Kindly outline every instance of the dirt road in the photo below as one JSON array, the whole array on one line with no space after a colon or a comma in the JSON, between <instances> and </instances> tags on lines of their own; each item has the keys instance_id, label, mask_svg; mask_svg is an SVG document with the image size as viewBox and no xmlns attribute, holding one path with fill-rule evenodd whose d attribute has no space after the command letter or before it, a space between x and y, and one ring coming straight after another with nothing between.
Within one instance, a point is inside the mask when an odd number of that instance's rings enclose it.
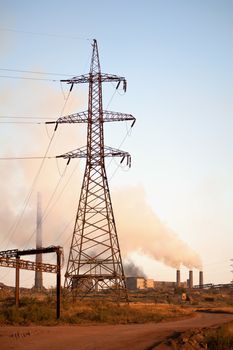
<instances>
[{"instance_id":1,"label":"dirt road","mask_svg":"<svg viewBox=\"0 0 233 350\"><path fill-rule=\"evenodd\" d=\"M85 326L70 326L70 325L50 327L34 326L27 327L17 326L4 326L0 327L0 349L3 350L101 350L147 350L151 349L153 345L171 335L177 331L185 331L194 328L207 327L220 324L229 321L233 320L233 314L221 314L199 313L195 317L184 320L165 322L155 324L125 325L107 325Z\"/></svg>"}]
</instances>

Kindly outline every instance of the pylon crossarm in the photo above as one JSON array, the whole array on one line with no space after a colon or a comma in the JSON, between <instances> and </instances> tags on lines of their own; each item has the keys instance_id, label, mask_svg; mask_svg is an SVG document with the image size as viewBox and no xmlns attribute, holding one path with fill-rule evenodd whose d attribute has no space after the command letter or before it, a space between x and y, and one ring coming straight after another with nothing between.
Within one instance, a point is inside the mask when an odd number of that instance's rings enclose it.
<instances>
[{"instance_id":1,"label":"pylon crossarm","mask_svg":"<svg viewBox=\"0 0 233 350\"><path fill-rule=\"evenodd\" d=\"M80 83L88 83L89 81L90 75L88 74L83 74L85 75L76 76L70 79L64 79L60 80L60 82L64 82L69 84Z\"/></svg>"},{"instance_id":2,"label":"pylon crossarm","mask_svg":"<svg viewBox=\"0 0 233 350\"><path fill-rule=\"evenodd\" d=\"M133 126L137 119L130 114L121 113L117 112L109 111L104 110L103 113L103 121L106 122L123 121L133 121L132 126Z\"/></svg>"},{"instance_id":3,"label":"pylon crossarm","mask_svg":"<svg viewBox=\"0 0 233 350\"><path fill-rule=\"evenodd\" d=\"M62 117L59 118L55 121L48 121L44 123L46 124L53 124L74 123L87 123L88 121L88 111L85 111L81 112L72 114ZM103 122L125 121L133 121L132 126L133 126L136 120L137 119L130 114L108 111L104 110L103 113Z\"/></svg>"},{"instance_id":4,"label":"pylon crossarm","mask_svg":"<svg viewBox=\"0 0 233 350\"><path fill-rule=\"evenodd\" d=\"M66 153L61 155L56 156L56 158L61 158L68 159L67 165L71 159L72 158L86 158L87 156L87 152L86 147L82 147L84 148L80 148Z\"/></svg>"},{"instance_id":5,"label":"pylon crossarm","mask_svg":"<svg viewBox=\"0 0 233 350\"><path fill-rule=\"evenodd\" d=\"M122 157L121 162L122 164L124 160L127 159L127 164L130 168L131 164L131 157L129 153L127 152L116 149L106 146L104 148L104 157ZM61 158L68 159L68 163L73 158L87 158L87 151L86 147L82 147L82 148L77 149L66 153L61 155L56 156L56 158Z\"/></svg>"},{"instance_id":6,"label":"pylon crossarm","mask_svg":"<svg viewBox=\"0 0 233 350\"><path fill-rule=\"evenodd\" d=\"M121 150L117 149L107 146L105 146L104 149L104 155L107 157L125 157L129 156L129 153Z\"/></svg>"},{"instance_id":7,"label":"pylon crossarm","mask_svg":"<svg viewBox=\"0 0 233 350\"><path fill-rule=\"evenodd\" d=\"M88 121L88 111L83 111L85 112L81 112L73 114L72 114L62 117L59 118L55 121L50 121L44 123L46 124L53 124L70 123L87 123Z\"/></svg>"},{"instance_id":8,"label":"pylon crossarm","mask_svg":"<svg viewBox=\"0 0 233 350\"><path fill-rule=\"evenodd\" d=\"M59 81L69 84L86 83L93 82L93 83L98 81L103 82L116 82L119 84L122 82L123 82L123 88L125 92L126 90L126 81L125 77L123 77L112 74L101 73L97 72L98 73L90 73L74 77L70 79L63 79ZM117 85L117 89L119 86L119 85Z\"/></svg>"},{"instance_id":9,"label":"pylon crossarm","mask_svg":"<svg viewBox=\"0 0 233 350\"><path fill-rule=\"evenodd\" d=\"M122 158L120 164L121 162L121 165L126 158L127 164L127 166L131 167L131 155L127 152L116 149L109 147L105 146L105 154L104 152L105 157L120 157Z\"/></svg>"},{"instance_id":10,"label":"pylon crossarm","mask_svg":"<svg viewBox=\"0 0 233 350\"><path fill-rule=\"evenodd\" d=\"M111 74L107 74L103 73L101 75L101 82L116 82L118 83L116 87L118 89L121 82L123 82L123 89L126 93L127 83L125 77L121 77L116 75ZM98 77L98 74L97 75Z\"/></svg>"}]
</instances>

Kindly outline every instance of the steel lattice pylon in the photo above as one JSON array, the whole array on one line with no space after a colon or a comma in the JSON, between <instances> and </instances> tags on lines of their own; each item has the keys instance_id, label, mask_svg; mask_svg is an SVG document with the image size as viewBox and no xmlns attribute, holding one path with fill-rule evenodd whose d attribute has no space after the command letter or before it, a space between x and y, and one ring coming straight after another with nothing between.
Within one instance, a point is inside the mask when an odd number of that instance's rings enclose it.
<instances>
[{"instance_id":1,"label":"steel lattice pylon","mask_svg":"<svg viewBox=\"0 0 233 350\"><path fill-rule=\"evenodd\" d=\"M121 157L121 163L125 158L129 167L131 162L130 155L126 152L104 146L104 122L132 120L134 125L135 119L132 115L103 110L102 101L102 82L117 82L117 89L122 81L124 91L126 91L126 82L125 78L114 75L101 73L98 50L97 41L94 39L90 70L89 74L82 75L71 79L62 81L71 84L70 91L75 83L89 83L89 88L88 111L74 114L59 118L56 122L56 128L59 123L87 123L87 147L83 147L59 156L69 160L72 158L86 158L86 164L79 202L65 277L65 286L75 291L79 297L90 296L114 296L120 299L127 299L127 293L124 272L112 206L108 183L105 165L105 157Z\"/></svg>"}]
</instances>

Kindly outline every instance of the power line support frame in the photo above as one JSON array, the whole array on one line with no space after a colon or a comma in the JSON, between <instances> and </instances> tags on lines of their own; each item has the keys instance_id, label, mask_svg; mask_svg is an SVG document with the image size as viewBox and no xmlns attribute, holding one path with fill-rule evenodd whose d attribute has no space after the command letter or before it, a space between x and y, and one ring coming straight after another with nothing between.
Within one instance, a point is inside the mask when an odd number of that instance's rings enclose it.
<instances>
[{"instance_id":1,"label":"power line support frame","mask_svg":"<svg viewBox=\"0 0 233 350\"><path fill-rule=\"evenodd\" d=\"M94 38L90 69L89 73L60 81L70 84L70 92L75 84L89 83L88 110L83 112L61 117L56 121L47 124L55 123L55 131L59 124L70 123L87 123L87 146L72 151L58 156L67 159L67 165L72 158L86 158L86 164L79 202L70 249L65 278L65 287L71 290L81 299L85 297L105 297L113 295L118 300L128 301L128 297L124 272L116 227L112 206L105 165L105 157L120 157L122 162L126 160L128 167L132 166L130 153L104 146L104 122L131 121L133 126L136 120L132 115L103 110L102 93L102 83L107 82L117 83L116 89L122 84L125 93L127 84L124 77L101 72L97 42Z\"/></svg>"}]
</instances>

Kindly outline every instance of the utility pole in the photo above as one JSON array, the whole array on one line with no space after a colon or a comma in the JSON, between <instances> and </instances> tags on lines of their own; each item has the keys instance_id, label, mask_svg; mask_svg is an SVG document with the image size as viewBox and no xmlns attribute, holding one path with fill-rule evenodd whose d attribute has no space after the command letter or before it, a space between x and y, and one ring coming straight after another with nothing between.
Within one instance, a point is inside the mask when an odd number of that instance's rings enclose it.
<instances>
[{"instance_id":1,"label":"utility pole","mask_svg":"<svg viewBox=\"0 0 233 350\"><path fill-rule=\"evenodd\" d=\"M59 118L56 122L55 130L59 123L87 123L87 146L56 157L68 158L68 163L73 158L86 158L86 163L84 175L71 244L65 278L65 286L73 291L74 296L80 298L87 296L110 298L116 300L127 300L126 284L116 227L105 166L105 157L121 157L121 164L125 159L128 166L132 165L129 153L109 147L104 145L104 123L118 121L132 121L132 127L136 119L130 114L126 114L103 110L102 99L102 82L115 82L117 89L122 82L124 91L126 91L126 78L114 75L101 73L97 41L94 39L90 69L90 73L61 81L70 84L70 92L74 84L83 83L89 83L88 107L87 111L74 114Z\"/></svg>"},{"instance_id":2,"label":"utility pole","mask_svg":"<svg viewBox=\"0 0 233 350\"><path fill-rule=\"evenodd\" d=\"M230 259L231 262L233 262L233 259ZM231 264L231 267L233 267L233 264ZM233 270L230 271L233 273ZM230 282L233 283L233 280Z\"/></svg>"}]
</instances>

